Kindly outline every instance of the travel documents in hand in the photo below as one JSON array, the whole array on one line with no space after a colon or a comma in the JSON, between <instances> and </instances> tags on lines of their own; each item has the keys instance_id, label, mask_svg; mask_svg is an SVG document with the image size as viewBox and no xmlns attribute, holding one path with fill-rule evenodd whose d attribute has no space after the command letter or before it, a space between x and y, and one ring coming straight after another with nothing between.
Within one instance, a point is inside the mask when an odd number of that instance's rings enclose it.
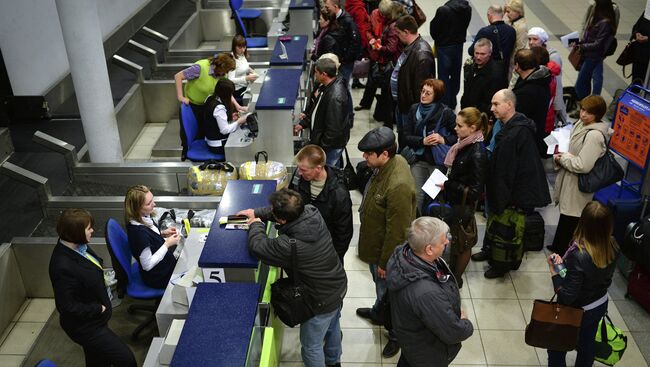
<instances>
[{"instance_id":1,"label":"travel documents in hand","mask_svg":"<svg viewBox=\"0 0 650 367\"><path fill-rule=\"evenodd\" d=\"M423 191L427 193L434 200L441 190L442 189L435 184L441 184L448 180L447 176L445 176L440 170L436 169L434 171L422 187Z\"/></svg>"},{"instance_id":2,"label":"travel documents in hand","mask_svg":"<svg viewBox=\"0 0 650 367\"><path fill-rule=\"evenodd\" d=\"M553 130L544 140L547 146L547 154L564 153L568 152L569 149L570 137L572 126L566 126Z\"/></svg>"}]
</instances>

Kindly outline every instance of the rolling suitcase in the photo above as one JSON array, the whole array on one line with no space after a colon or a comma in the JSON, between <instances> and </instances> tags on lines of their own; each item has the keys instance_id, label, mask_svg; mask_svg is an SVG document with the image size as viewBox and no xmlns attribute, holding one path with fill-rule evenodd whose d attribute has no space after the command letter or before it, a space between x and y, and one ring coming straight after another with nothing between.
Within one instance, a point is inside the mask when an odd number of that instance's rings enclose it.
<instances>
[{"instance_id":1,"label":"rolling suitcase","mask_svg":"<svg viewBox=\"0 0 650 367\"><path fill-rule=\"evenodd\" d=\"M628 281L627 296L631 298L641 305L646 310L650 313L650 272L638 264L637 263L630 275Z\"/></svg>"},{"instance_id":2,"label":"rolling suitcase","mask_svg":"<svg viewBox=\"0 0 650 367\"><path fill-rule=\"evenodd\" d=\"M530 214L526 216L524 232L524 251L540 251L544 248L545 226L544 220L539 212L535 211Z\"/></svg>"}]
</instances>

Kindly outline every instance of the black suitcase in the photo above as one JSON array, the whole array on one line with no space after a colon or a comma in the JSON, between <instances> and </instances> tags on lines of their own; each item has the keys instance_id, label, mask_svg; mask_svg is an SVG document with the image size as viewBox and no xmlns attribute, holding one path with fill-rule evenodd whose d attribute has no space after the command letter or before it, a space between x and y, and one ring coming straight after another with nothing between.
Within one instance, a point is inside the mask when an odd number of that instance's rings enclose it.
<instances>
[{"instance_id":1,"label":"black suitcase","mask_svg":"<svg viewBox=\"0 0 650 367\"><path fill-rule=\"evenodd\" d=\"M540 213L535 211L530 214L526 216L524 235L524 251L540 251L544 248L545 229L545 225L544 220Z\"/></svg>"},{"instance_id":2,"label":"black suitcase","mask_svg":"<svg viewBox=\"0 0 650 367\"><path fill-rule=\"evenodd\" d=\"M636 199L609 198L606 205L610 208L614 221L614 236L618 244L622 244L625 239L625 232L629 223L638 221L641 215L642 206L642 202L640 198Z\"/></svg>"}]
</instances>

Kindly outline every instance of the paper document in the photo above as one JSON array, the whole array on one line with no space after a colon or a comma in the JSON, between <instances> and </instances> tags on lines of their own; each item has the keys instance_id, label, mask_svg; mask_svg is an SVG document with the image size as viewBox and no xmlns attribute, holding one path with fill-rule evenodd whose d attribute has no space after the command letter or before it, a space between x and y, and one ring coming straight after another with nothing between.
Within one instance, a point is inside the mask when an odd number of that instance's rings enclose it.
<instances>
[{"instance_id":1,"label":"paper document","mask_svg":"<svg viewBox=\"0 0 650 367\"><path fill-rule=\"evenodd\" d=\"M557 145L557 153L565 153L569 151L570 137L573 126L572 125L568 125L554 130L544 140L548 147L547 150L547 154L555 154L555 148Z\"/></svg>"},{"instance_id":2,"label":"paper document","mask_svg":"<svg viewBox=\"0 0 650 367\"><path fill-rule=\"evenodd\" d=\"M427 193L434 200L441 190L442 189L435 184L441 184L448 180L447 176L445 176L440 170L436 169L434 171L422 187L423 191Z\"/></svg>"},{"instance_id":3,"label":"paper document","mask_svg":"<svg viewBox=\"0 0 650 367\"><path fill-rule=\"evenodd\" d=\"M282 52L278 57L283 60L288 58L288 56L286 48L283 42L280 41L280 45L281 45Z\"/></svg>"},{"instance_id":4,"label":"paper document","mask_svg":"<svg viewBox=\"0 0 650 367\"><path fill-rule=\"evenodd\" d=\"M574 39L579 39L579 33L576 31L575 31L561 37L560 39L562 43L562 45L566 48L570 48L569 44L569 40Z\"/></svg>"}]
</instances>

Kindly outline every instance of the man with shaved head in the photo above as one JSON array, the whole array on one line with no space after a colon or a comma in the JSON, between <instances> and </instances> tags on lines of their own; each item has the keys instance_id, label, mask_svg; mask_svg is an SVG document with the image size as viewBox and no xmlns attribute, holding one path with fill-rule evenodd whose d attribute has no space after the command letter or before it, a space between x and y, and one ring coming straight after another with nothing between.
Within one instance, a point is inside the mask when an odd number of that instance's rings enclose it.
<instances>
[{"instance_id":1,"label":"man with shaved head","mask_svg":"<svg viewBox=\"0 0 650 367\"><path fill-rule=\"evenodd\" d=\"M532 212L537 207L542 207L551 203L548 185L542 163L538 153L535 134L535 126L533 121L514 109L517 103L515 95L511 90L503 89L493 95L491 109L495 117L502 122L502 127L495 137L495 145L489 165L489 174L486 181L487 195L487 200L490 216L497 216L503 214L506 209L514 209L518 212L527 214ZM518 258L507 264L501 263L495 264L493 260L490 268L484 274L486 278L494 278L503 276L509 271L518 268L521 258L521 251ZM481 252L473 256L473 260L486 260L490 258L490 252L494 253L493 249L488 249L490 244L485 241ZM478 258L480 253L483 258Z\"/></svg>"}]
</instances>

